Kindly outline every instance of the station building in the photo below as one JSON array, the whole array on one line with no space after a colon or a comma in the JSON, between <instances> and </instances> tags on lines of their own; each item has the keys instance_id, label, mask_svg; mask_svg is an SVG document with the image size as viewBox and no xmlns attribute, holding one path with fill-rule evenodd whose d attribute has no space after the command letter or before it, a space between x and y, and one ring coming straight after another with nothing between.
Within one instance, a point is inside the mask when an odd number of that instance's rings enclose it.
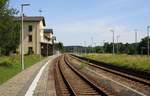
<instances>
[{"instance_id":1,"label":"station building","mask_svg":"<svg viewBox=\"0 0 150 96\"><path fill-rule=\"evenodd\" d=\"M26 16L22 17L24 18L24 24L23 26L24 30L23 34L24 34L23 42L24 50L24 54L34 54L48 56L46 55L51 55L53 52L53 46L54 42L53 35L53 30L51 29L45 29L46 26L44 17L42 16ZM21 22L21 17L15 17L15 21ZM20 44L18 49L19 52L22 52L20 51L19 50L20 50L21 44Z\"/></svg>"}]
</instances>

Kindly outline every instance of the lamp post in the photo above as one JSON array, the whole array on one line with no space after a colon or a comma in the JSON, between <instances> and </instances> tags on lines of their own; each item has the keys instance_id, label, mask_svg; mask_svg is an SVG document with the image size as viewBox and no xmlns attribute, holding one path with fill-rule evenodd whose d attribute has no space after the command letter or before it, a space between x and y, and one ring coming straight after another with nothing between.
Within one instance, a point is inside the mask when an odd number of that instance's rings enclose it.
<instances>
[{"instance_id":1,"label":"lamp post","mask_svg":"<svg viewBox=\"0 0 150 96\"><path fill-rule=\"evenodd\" d=\"M24 30L23 25L24 27L23 22L23 18L24 20L23 15L23 7L25 6L29 6L31 4L21 4L21 13L22 17L21 18L22 25L21 29L22 27L21 36L21 66L23 71L24 69L24 48L23 44L24 36Z\"/></svg>"},{"instance_id":2,"label":"lamp post","mask_svg":"<svg viewBox=\"0 0 150 96\"><path fill-rule=\"evenodd\" d=\"M114 55L115 51L114 46L115 48L114 41L114 30L109 30L111 31L113 36L112 37L113 45L113 49L112 50Z\"/></svg>"},{"instance_id":3,"label":"lamp post","mask_svg":"<svg viewBox=\"0 0 150 96\"><path fill-rule=\"evenodd\" d=\"M148 37L147 44L147 54L149 57L149 48L150 50L149 43L150 43L149 40L149 30L150 26L147 26L147 39Z\"/></svg>"}]
</instances>

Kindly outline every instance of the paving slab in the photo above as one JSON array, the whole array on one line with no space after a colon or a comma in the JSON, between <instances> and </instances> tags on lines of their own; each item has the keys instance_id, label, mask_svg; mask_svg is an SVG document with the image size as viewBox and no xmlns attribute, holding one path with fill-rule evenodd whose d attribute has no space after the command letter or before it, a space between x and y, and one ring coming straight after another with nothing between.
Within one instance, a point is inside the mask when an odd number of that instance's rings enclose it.
<instances>
[{"instance_id":1,"label":"paving slab","mask_svg":"<svg viewBox=\"0 0 150 96\"><path fill-rule=\"evenodd\" d=\"M55 58L56 57L58 56L51 56L45 59L40 62L39 62L19 73L15 76L9 80L5 83L0 86L0 96L24 96L29 87L39 71L44 64L49 60L51 60ZM43 75L41 76L42 78L46 76L45 72L48 72L48 68L49 70L48 66L44 69ZM41 96L45 96L43 95L38 95ZM51 64L47 64L49 65ZM46 79L45 77L44 79Z\"/></svg>"},{"instance_id":2,"label":"paving slab","mask_svg":"<svg viewBox=\"0 0 150 96\"><path fill-rule=\"evenodd\" d=\"M54 63L55 64L53 60L55 58L51 59L51 60L45 69L40 79L34 92L34 95L32 96L56 96L55 84L54 75L54 69L53 71L54 67Z\"/></svg>"}]
</instances>

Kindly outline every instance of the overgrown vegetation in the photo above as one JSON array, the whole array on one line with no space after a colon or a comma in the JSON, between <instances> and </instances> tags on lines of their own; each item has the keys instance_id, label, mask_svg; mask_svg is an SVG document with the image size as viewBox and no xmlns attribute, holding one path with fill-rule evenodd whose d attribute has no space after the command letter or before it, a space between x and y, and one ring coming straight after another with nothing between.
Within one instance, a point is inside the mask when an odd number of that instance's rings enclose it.
<instances>
[{"instance_id":1,"label":"overgrown vegetation","mask_svg":"<svg viewBox=\"0 0 150 96\"><path fill-rule=\"evenodd\" d=\"M21 67L20 63L21 65L20 60L20 56L1 56L0 59L0 84L1 84L9 79L18 73L21 72ZM25 68L27 68L34 64L42 59L43 59L43 57L41 58L40 56L36 55L28 55L30 56L25 56Z\"/></svg>"},{"instance_id":2,"label":"overgrown vegetation","mask_svg":"<svg viewBox=\"0 0 150 96\"><path fill-rule=\"evenodd\" d=\"M119 54L121 55L114 54L116 55L108 54L90 54L86 55L82 55L85 57L100 61L112 64L116 66L122 66L120 67L130 68L130 69L142 71L150 73L150 57L137 55L133 55Z\"/></svg>"}]
</instances>

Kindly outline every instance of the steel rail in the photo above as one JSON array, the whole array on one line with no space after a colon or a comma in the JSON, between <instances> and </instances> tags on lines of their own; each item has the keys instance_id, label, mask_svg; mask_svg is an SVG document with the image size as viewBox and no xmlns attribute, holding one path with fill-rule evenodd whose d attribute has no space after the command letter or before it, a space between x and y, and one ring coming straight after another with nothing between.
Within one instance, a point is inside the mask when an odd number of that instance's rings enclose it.
<instances>
[{"instance_id":1,"label":"steel rail","mask_svg":"<svg viewBox=\"0 0 150 96\"><path fill-rule=\"evenodd\" d=\"M97 63L98 64L96 64L91 61L90 63L89 60L84 60L80 58L78 58L78 56L71 55L71 57L75 59L80 61L81 62L85 62L89 65L103 70L109 72L120 76L134 81L137 82L138 82L145 85L150 86L150 81L146 79L138 77L125 73L121 71L116 70L102 66Z\"/></svg>"},{"instance_id":2,"label":"steel rail","mask_svg":"<svg viewBox=\"0 0 150 96\"><path fill-rule=\"evenodd\" d=\"M70 84L67 80L68 79L65 79L64 75L60 67L60 61L61 57L60 57L58 58L57 59L57 63L55 67L55 71L56 70L60 73L64 83L65 83L66 86L69 92L69 94L67 95L72 96L77 96ZM60 90L59 89L59 94L57 95L62 95L64 94L61 94ZM58 77L57 79L59 79ZM56 73L56 75L57 75L57 74ZM57 81L57 83L58 83L58 82Z\"/></svg>"},{"instance_id":3,"label":"steel rail","mask_svg":"<svg viewBox=\"0 0 150 96\"><path fill-rule=\"evenodd\" d=\"M102 96L107 96L107 94L106 93L102 91L102 89L91 81L85 76L75 68L70 64L69 63L64 55L64 60L65 62L71 69L73 71L81 78L86 82L95 90Z\"/></svg>"}]
</instances>

